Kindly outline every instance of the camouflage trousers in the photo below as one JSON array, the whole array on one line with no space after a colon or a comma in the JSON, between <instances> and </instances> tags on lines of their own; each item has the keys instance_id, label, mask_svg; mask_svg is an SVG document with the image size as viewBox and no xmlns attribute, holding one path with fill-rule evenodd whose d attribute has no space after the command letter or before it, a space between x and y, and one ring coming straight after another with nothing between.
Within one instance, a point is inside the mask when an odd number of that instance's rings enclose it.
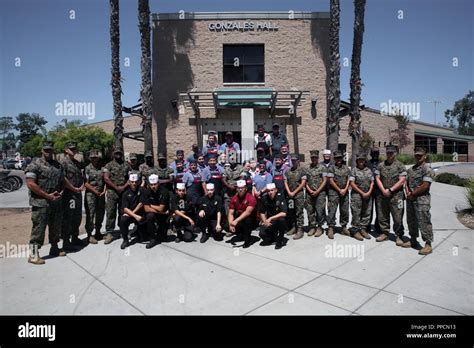
<instances>
[{"instance_id":1,"label":"camouflage trousers","mask_svg":"<svg viewBox=\"0 0 474 348\"><path fill-rule=\"evenodd\" d=\"M339 206L340 220L340 225L343 227L347 226L349 219L349 194L344 195L346 196L341 196L337 193L333 194L330 193L328 196L328 211L327 222L329 227L334 227L336 224L336 211Z\"/></svg>"},{"instance_id":2,"label":"camouflage trousers","mask_svg":"<svg viewBox=\"0 0 474 348\"><path fill-rule=\"evenodd\" d=\"M86 192L85 197L85 201L86 221L85 228L88 236L91 236L94 229L96 234L100 234L100 232L104 218L105 212L105 196L99 197L91 192Z\"/></svg>"},{"instance_id":3,"label":"camouflage trousers","mask_svg":"<svg viewBox=\"0 0 474 348\"><path fill-rule=\"evenodd\" d=\"M357 193L353 193L351 196L351 206L352 220L351 224L353 228L357 231L363 230L368 230L370 223L370 210L372 206L372 197L369 197L369 199L363 199L361 195Z\"/></svg>"},{"instance_id":4,"label":"camouflage trousers","mask_svg":"<svg viewBox=\"0 0 474 348\"><path fill-rule=\"evenodd\" d=\"M421 202L419 202L419 198L414 201L407 200L407 221L409 232L411 238L417 238L420 230L423 241L428 242L433 242L433 232L431 220L430 207L430 200L428 196L428 200L425 199Z\"/></svg>"},{"instance_id":5,"label":"camouflage trousers","mask_svg":"<svg viewBox=\"0 0 474 348\"><path fill-rule=\"evenodd\" d=\"M31 218L32 222L32 228L30 240L30 245L34 245L39 249L44 243L46 227L48 227L48 239L50 243L58 243L60 238L62 215L62 204L61 200L50 202L48 207L32 207L32 214Z\"/></svg>"},{"instance_id":6,"label":"camouflage trousers","mask_svg":"<svg viewBox=\"0 0 474 348\"><path fill-rule=\"evenodd\" d=\"M388 235L390 231L390 215L393 220L393 230L396 235L401 237L404 233L403 225L404 203L404 199L403 192L399 192L389 198L384 197L382 194L377 197L377 215L379 223L380 228L380 232Z\"/></svg>"},{"instance_id":7,"label":"camouflage trousers","mask_svg":"<svg viewBox=\"0 0 474 348\"><path fill-rule=\"evenodd\" d=\"M117 212L120 217L122 211L121 206L121 201L122 195L113 190L109 189L108 188L105 206L106 216L106 232L111 233L115 230L117 217Z\"/></svg>"},{"instance_id":8,"label":"camouflage trousers","mask_svg":"<svg viewBox=\"0 0 474 348\"><path fill-rule=\"evenodd\" d=\"M61 233L63 240L69 240L70 237L78 237L79 233L79 228L81 223L82 217L82 192L79 193L65 192L62 199L63 207L63 213Z\"/></svg>"},{"instance_id":9,"label":"camouflage trousers","mask_svg":"<svg viewBox=\"0 0 474 348\"><path fill-rule=\"evenodd\" d=\"M308 194L307 195L305 205L307 211L309 223L310 228L322 227L326 218L326 201L327 193L323 190L318 196L314 197Z\"/></svg>"},{"instance_id":10,"label":"camouflage trousers","mask_svg":"<svg viewBox=\"0 0 474 348\"><path fill-rule=\"evenodd\" d=\"M287 223L289 230L293 227L298 228L302 228L304 225L304 201L305 203L304 196L304 192L300 191L295 197L291 198L287 197L288 206Z\"/></svg>"}]
</instances>

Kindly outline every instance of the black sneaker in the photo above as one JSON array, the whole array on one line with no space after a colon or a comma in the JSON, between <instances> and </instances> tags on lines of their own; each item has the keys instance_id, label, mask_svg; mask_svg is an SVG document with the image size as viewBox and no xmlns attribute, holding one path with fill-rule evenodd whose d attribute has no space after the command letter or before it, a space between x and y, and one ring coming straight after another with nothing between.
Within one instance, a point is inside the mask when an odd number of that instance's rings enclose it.
<instances>
[{"instance_id":1,"label":"black sneaker","mask_svg":"<svg viewBox=\"0 0 474 348\"><path fill-rule=\"evenodd\" d=\"M276 250L281 249L283 245L281 244L283 243L276 243L275 248Z\"/></svg>"},{"instance_id":2,"label":"black sneaker","mask_svg":"<svg viewBox=\"0 0 474 348\"><path fill-rule=\"evenodd\" d=\"M146 249L148 249L152 248L158 244L159 244L159 241L156 239L151 239L149 242L148 244L147 242Z\"/></svg>"},{"instance_id":3,"label":"black sneaker","mask_svg":"<svg viewBox=\"0 0 474 348\"><path fill-rule=\"evenodd\" d=\"M126 248L130 245L130 242L128 240L124 240L121 245L120 247L122 250Z\"/></svg>"},{"instance_id":4,"label":"black sneaker","mask_svg":"<svg viewBox=\"0 0 474 348\"><path fill-rule=\"evenodd\" d=\"M262 241L258 244L261 246L268 246L273 244L273 242L269 241Z\"/></svg>"},{"instance_id":5,"label":"black sneaker","mask_svg":"<svg viewBox=\"0 0 474 348\"><path fill-rule=\"evenodd\" d=\"M81 239L77 237L73 237L71 241L71 244L75 246L86 246L88 244L87 240L81 240Z\"/></svg>"},{"instance_id":6,"label":"black sneaker","mask_svg":"<svg viewBox=\"0 0 474 348\"><path fill-rule=\"evenodd\" d=\"M250 241L246 241L243 245L242 247L245 248L249 248L251 246L251 242Z\"/></svg>"},{"instance_id":7,"label":"black sneaker","mask_svg":"<svg viewBox=\"0 0 474 348\"><path fill-rule=\"evenodd\" d=\"M203 232L202 235L201 240L200 238L200 243L204 243L209 239L209 235L207 233Z\"/></svg>"}]
</instances>

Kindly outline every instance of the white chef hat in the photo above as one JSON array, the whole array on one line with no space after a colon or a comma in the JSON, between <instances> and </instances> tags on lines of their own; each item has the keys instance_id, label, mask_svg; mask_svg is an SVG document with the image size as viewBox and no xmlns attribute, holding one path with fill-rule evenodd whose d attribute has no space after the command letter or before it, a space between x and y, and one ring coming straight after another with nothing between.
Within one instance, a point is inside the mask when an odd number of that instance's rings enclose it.
<instances>
[{"instance_id":1,"label":"white chef hat","mask_svg":"<svg viewBox=\"0 0 474 348\"><path fill-rule=\"evenodd\" d=\"M238 188L242 187L246 187L246 181L244 180L238 180L236 183Z\"/></svg>"},{"instance_id":2,"label":"white chef hat","mask_svg":"<svg viewBox=\"0 0 474 348\"><path fill-rule=\"evenodd\" d=\"M129 181L133 181L134 182L138 181L138 174L130 174L129 177Z\"/></svg>"},{"instance_id":3,"label":"white chef hat","mask_svg":"<svg viewBox=\"0 0 474 348\"><path fill-rule=\"evenodd\" d=\"M268 183L266 186L267 190L271 190L276 188L276 187L275 183Z\"/></svg>"},{"instance_id":4,"label":"white chef hat","mask_svg":"<svg viewBox=\"0 0 474 348\"><path fill-rule=\"evenodd\" d=\"M215 188L214 184L212 183L207 183L206 185L206 189L209 190L211 190Z\"/></svg>"},{"instance_id":5,"label":"white chef hat","mask_svg":"<svg viewBox=\"0 0 474 348\"><path fill-rule=\"evenodd\" d=\"M323 152L323 155L331 155L331 150L327 149L326 148Z\"/></svg>"},{"instance_id":6,"label":"white chef hat","mask_svg":"<svg viewBox=\"0 0 474 348\"><path fill-rule=\"evenodd\" d=\"M176 186L176 188L181 190L184 189L185 189L185 183L177 183Z\"/></svg>"},{"instance_id":7,"label":"white chef hat","mask_svg":"<svg viewBox=\"0 0 474 348\"><path fill-rule=\"evenodd\" d=\"M148 179L150 184L154 184L158 183L159 178L158 175L154 174L153 174L151 175L150 175Z\"/></svg>"}]
</instances>

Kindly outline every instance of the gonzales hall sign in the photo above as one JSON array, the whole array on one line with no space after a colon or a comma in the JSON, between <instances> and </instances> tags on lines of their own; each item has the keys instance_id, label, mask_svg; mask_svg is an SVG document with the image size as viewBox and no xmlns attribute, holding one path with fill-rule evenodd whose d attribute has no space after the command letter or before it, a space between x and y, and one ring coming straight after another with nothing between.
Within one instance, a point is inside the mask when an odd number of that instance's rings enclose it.
<instances>
[{"instance_id":1,"label":"gonzales hall sign","mask_svg":"<svg viewBox=\"0 0 474 348\"><path fill-rule=\"evenodd\" d=\"M240 22L223 21L219 22L213 22L209 23L208 27L210 31L220 32L233 31L276 31L279 29L277 24L272 22L258 22L248 21Z\"/></svg>"}]
</instances>

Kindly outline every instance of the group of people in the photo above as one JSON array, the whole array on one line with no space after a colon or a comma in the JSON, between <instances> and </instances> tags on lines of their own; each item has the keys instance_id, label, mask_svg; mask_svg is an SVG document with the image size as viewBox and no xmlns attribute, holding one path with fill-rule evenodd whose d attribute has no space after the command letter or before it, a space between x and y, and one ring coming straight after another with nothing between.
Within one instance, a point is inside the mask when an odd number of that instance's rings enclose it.
<instances>
[{"instance_id":1,"label":"group of people","mask_svg":"<svg viewBox=\"0 0 474 348\"><path fill-rule=\"evenodd\" d=\"M256 158L239 163L240 147L234 140L231 132L226 133L226 142L218 145L216 134L211 131L203 148L193 145L191 154L186 158L183 150L178 150L174 161L168 165L166 154L159 153L156 167L152 152L144 153L145 163L139 164L137 154L130 153L127 161L121 148L115 148L111 161L102 166L99 151L91 150L88 154L90 163L84 168L76 156L78 151L76 142L67 143L61 164L53 159L53 143L44 141L41 157L34 159L25 170L32 209L32 223L30 263L44 264L38 250L43 244L47 225L51 244L50 255L63 256L88 244L97 244L102 239L106 245L122 237L122 250L137 242L146 242L147 249L169 240L191 242L200 234L200 242L205 243L211 236L215 241L243 242L242 247L247 249L252 243L251 232L258 228L262 246L275 244L275 249L283 248L286 240L285 234L297 240L304 236L304 209L307 213L309 224L308 237L319 237L325 234L332 240L336 232L336 214L339 208L340 233L362 241L375 233L377 242L389 241L390 221L391 216L396 246L418 248L421 255L432 253L433 235L430 214L430 185L435 174L426 163L426 151L420 147L415 150L416 165L407 170L396 158L396 148L390 145L386 149L387 159L379 162L379 148L372 148L370 161L363 152L356 156L356 166L351 169L344 163L344 154L340 151L324 150L321 163L318 150L310 151L310 165L303 169L298 154L290 154L287 140L275 124L272 135L267 134L260 125L255 138ZM83 191L88 239L79 239L79 227L82 219ZM410 239L404 239L403 215L406 201L407 219ZM376 219L373 232L370 227L375 204ZM425 243L420 249L417 241L419 230ZM353 216L349 227L349 208ZM118 222L120 235L114 233ZM105 233L101 232L105 215ZM62 249L57 245L63 239Z\"/></svg>"}]
</instances>

